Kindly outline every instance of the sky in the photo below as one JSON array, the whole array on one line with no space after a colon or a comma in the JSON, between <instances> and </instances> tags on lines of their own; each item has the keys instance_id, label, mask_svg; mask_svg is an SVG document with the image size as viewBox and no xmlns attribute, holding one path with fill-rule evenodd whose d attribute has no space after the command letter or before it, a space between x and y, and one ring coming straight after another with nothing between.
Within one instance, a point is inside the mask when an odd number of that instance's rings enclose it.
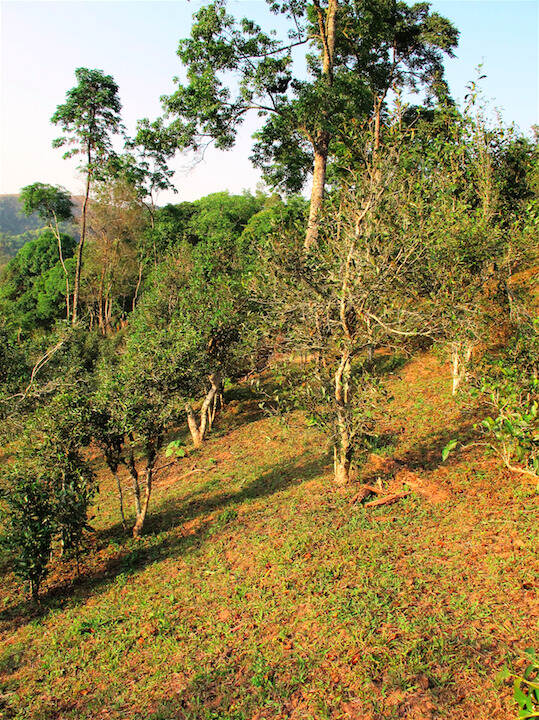
<instances>
[{"instance_id":1,"label":"sky","mask_svg":"<svg viewBox=\"0 0 539 720\"><path fill-rule=\"evenodd\" d=\"M0 193L18 193L21 187L36 181L62 185L75 194L81 194L83 185L74 160L62 160L62 151L51 147L52 140L60 133L49 121L57 106L65 101L66 91L75 85L75 67L98 68L113 76L120 88L124 121L129 132L134 130L137 119L144 117L154 118L161 113L160 96L174 91L173 77L184 74L176 51L179 39L189 35L192 14L204 3L193 0L94 0L90 2L37 0L4 0L0 6ZM456 58L446 61L446 74L453 97L462 102L467 83L477 77L476 67L482 62L484 94L492 106L499 109L506 124L516 123L525 133L539 121L539 0L434 0L431 8L448 17L461 32ZM260 120L249 116L232 151L207 150L203 160L179 154L173 164L178 195L162 193L158 202L193 200L212 192L254 190L261 177L249 162L252 135ZM272 27L284 33L285 23L269 13L264 0L231 0L228 5L235 14L254 18L265 28Z\"/></svg>"}]
</instances>

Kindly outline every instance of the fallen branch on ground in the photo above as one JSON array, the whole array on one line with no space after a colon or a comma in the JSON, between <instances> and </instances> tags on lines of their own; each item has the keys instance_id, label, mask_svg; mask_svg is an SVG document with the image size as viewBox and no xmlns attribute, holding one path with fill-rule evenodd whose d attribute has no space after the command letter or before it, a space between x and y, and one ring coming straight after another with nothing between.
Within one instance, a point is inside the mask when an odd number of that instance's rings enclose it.
<instances>
[{"instance_id":1,"label":"fallen branch on ground","mask_svg":"<svg viewBox=\"0 0 539 720\"><path fill-rule=\"evenodd\" d=\"M401 499L410 494L410 491L404 491L402 492L394 493L386 496L378 498L375 500L365 503L365 507L376 507L391 504Z\"/></svg>"},{"instance_id":2,"label":"fallen branch on ground","mask_svg":"<svg viewBox=\"0 0 539 720\"><path fill-rule=\"evenodd\" d=\"M354 504L358 502L361 502L371 494L380 494L384 491L382 489L371 485L363 485L355 496L351 499L350 503Z\"/></svg>"}]
</instances>

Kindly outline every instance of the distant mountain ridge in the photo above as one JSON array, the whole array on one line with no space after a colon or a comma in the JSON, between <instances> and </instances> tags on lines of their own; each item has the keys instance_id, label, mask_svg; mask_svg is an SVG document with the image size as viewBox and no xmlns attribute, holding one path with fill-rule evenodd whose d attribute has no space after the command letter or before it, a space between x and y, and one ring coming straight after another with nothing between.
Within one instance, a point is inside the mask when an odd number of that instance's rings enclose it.
<instances>
[{"instance_id":1,"label":"distant mountain ridge","mask_svg":"<svg viewBox=\"0 0 539 720\"><path fill-rule=\"evenodd\" d=\"M17 235L42 228L44 224L42 220L35 213L27 217L22 212L18 194L0 194L0 233L5 233L9 235ZM82 196L72 196L71 198L75 208L75 215L79 214L82 201Z\"/></svg>"},{"instance_id":2,"label":"distant mountain ridge","mask_svg":"<svg viewBox=\"0 0 539 720\"><path fill-rule=\"evenodd\" d=\"M29 216L23 214L18 194L0 194L0 266L4 265L13 257L23 245L34 237L36 232L42 229L45 224L36 213ZM76 218L80 215L83 198L79 196L70 196L74 206L74 214ZM60 227L65 232L72 235L76 233L75 223L61 223Z\"/></svg>"}]
</instances>

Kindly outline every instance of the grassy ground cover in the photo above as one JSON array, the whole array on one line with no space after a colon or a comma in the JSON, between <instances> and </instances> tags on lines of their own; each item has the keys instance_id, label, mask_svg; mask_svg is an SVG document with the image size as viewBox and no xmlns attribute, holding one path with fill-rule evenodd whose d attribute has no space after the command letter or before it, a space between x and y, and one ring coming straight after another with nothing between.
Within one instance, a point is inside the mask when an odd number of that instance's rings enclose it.
<instances>
[{"instance_id":1,"label":"grassy ground cover","mask_svg":"<svg viewBox=\"0 0 539 720\"><path fill-rule=\"evenodd\" d=\"M357 479L413 491L395 504L372 509L354 501L358 485L336 490L323 439L294 414L285 426L275 418L262 417L246 389L231 397L217 429L204 448L159 471L146 535L138 542L126 538L119 527L114 486L103 468L90 551L82 564L80 578L72 581L73 567L66 563L48 578L42 610L32 610L5 566L0 591L0 714L11 719L255 720L270 719L432 720L506 720L516 715L509 687L495 687L494 676L507 660L519 666L519 652L536 641L539 606L537 594L538 503L530 482L509 473L477 446L441 462L441 450L451 437L473 437L473 420L450 398L448 373L431 353L397 370L390 383L394 397L381 430L379 446Z\"/></svg>"}]
</instances>

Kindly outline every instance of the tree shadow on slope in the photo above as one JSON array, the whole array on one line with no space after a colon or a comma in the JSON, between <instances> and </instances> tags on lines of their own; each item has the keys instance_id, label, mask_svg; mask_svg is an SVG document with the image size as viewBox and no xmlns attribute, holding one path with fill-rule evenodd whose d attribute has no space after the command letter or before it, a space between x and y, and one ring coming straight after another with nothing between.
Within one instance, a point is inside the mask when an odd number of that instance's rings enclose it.
<instances>
[{"instance_id":1,"label":"tree shadow on slope","mask_svg":"<svg viewBox=\"0 0 539 720\"><path fill-rule=\"evenodd\" d=\"M371 467L367 466L361 474L361 482L371 482L379 478L383 480L391 476L399 469L406 469L416 471L432 471L443 464L449 466L457 464L460 460L458 454L452 455L446 460L442 461L442 451L451 440L458 440L459 444L465 445L477 439L478 435L475 425L479 419L478 415L462 416L462 421L457 425L453 425L436 430L413 444L407 449L401 451L397 448L393 454L379 459L382 461Z\"/></svg>"},{"instance_id":2,"label":"tree shadow on slope","mask_svg":"<svg viewBox=\"0 0 539 720\"><path fill-rule=\"evenodd\" d=\"M298 485L323 473L325 469L324 459L311 460L309 454L303 454L290 461L278 464L244 485L236 492L219 492L206 497L192 498L186 503L172 501L157 507L148 519L143 538L138 541L126 537L120 525L95 534L97 542L94 552L106 547L111 539L123 535L124 547L113 557L106 560L98 567L83 568L80 576L50 588L42 595L40 608L25 599L0 611L0 629L14 628L47 614L50 609L62 607L69 602L83 603L87 598L99 592L101 588L121 574L137 572L160 560L179 557L197 550L218 526L218 518L214 517L214 513L270 496ZM187 524L199 521L195 527L185 528Z\"/></svg>"}]
</instances>

